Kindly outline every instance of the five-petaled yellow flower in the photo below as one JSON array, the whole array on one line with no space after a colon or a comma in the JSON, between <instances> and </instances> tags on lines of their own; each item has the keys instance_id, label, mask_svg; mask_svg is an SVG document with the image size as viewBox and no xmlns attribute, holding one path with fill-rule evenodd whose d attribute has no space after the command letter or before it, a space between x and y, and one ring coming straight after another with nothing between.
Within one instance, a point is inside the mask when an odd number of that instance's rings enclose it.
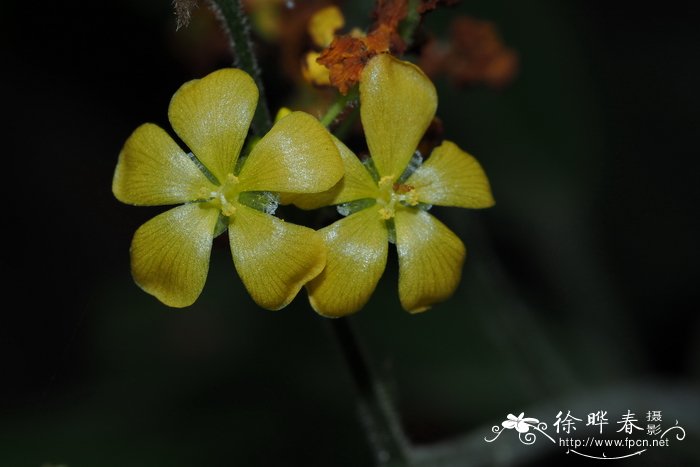
<instances>
[{"instance_id":1,"label":"five-petaled yellow flower","mask_svg":"<svg viewBox=\"0 0 700 467\"><path fill-rule=\"evenodd\" d=\"M138 285L167 305L178 307L190 306L201 293L207 276L211 249L214 235L227 226L235 268L256 304L269 309L280 309L292 300L303 285L318 274L325 265L326 251L320 235L311 229L288 223L271 215L276 205L270 192L312 193L329 189L342 177L343 167L336 145L327 130L313 117L302 112L294 112L284 117L257 143L244 161L238 160L258 101L258 89L249 75L237 69L223 69L186 83L173 95L167 115L175 132L192 152L187 154L161 127L147 123L136 129L126 142L120 154L113 181L113 192L120 201L136 205L163 205L182 204L157 216L140 227L135 234L131 246L131 263L133 276ZM270 203L256 208L255 199L269 199Z\"/></svg>"},{"instance_id":2,"label":"five-petaled yellow flower","mask_svg":"<svg viewBox=\"0 0 700 467\"><path fill-rule=\"evenodd\" d=\"M336 187L322 194L294 196L287 199L305 209L351 202L361 209L321 230L328 248L327 265L321 274L307 284L311 304L319 314L330 317L338 317L358 311L367 303L385 269L389 241L395 241L399 260L399 294L402 307L413 313L426 310L433 304L449 297L458 286L466 251L461 239L425 210L432 205L478 208L491 207L494 203L486 175L476 160L451 142L445 140L406 180L402 178L424 133L435 115L437 104L436 90L431 82L419 68L407 62L400 61L388 55L379 55L369 61L360 79L360 113L369 151L378 176L374 177L348 148L337 140L345 168L345 176Z\"/></svg>"}]
</instances>

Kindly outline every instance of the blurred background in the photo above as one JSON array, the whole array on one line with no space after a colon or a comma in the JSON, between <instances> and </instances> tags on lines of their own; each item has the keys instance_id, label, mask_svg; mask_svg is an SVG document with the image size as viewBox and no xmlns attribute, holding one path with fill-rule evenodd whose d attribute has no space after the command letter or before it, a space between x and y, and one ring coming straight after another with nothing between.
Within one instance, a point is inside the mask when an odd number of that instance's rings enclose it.
<instances>
[{"instance_id":1,"label":"blurred background","mask_svg":"<svg viewBox=\"0 0 700 467\"><path fill-rule=\"evenodd\" d=\"M526 448L509 432L490 445L482 439L511 412L553 423L559 410L584 418L589 411L608 410L612 428L622 413L662 410L664 428L677 422L687 430L687 439L648 452L621 465L699 465L700 369L698 175L698 31L692 11L682 2L666 2L649 9L618 2L541 0L526 2L471 0L427 15L424 27L436 40L449 41L452 21L462 15L493 22L505 45L518 55L518 72L508 84L458 86L446 75L435 76L444 135L480 159L490 179L497 205L486 211L434 209L433 213L461 236L469 251L458 293L426 314L410 316L399 308L395 254L369 305L351 320L392 392L410 438L419 445L454 440L459 460L448 465L542 465L581 460L542 440ZM327 322L309 310L304 293L280 313L256 308L235 274L225 238L216 240L207 285L196 304L185 310L169 309L134 285L129 272L128 246L136 228L161 210L122 205L111 194L111 179L121 145L136 127L147 120L167 127L167 104L180 84L231 63L223 37L203 4L188 28L177 31L170 1L116 2L53 2L8 6L3 15L4 137L11 141L5 164L2 266L4 303L0 324L0 467L69 466L369 466L374 461L358 418L354 387ZM272 110L284 105L303 106L305 95L287 62L311 43L279 42L261 18L254 26ZM372 1L341 3L349 26L369 26Z\"/></svg>"}]
</instances>

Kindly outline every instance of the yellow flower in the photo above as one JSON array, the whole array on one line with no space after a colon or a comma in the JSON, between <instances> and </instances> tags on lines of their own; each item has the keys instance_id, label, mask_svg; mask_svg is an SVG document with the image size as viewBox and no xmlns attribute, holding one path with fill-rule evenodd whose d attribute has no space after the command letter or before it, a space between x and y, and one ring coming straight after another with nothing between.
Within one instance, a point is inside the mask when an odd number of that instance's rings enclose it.
<instances>
[{"instance_id":1,"label":"yellow flower","mask_svg":"<svg viewBox=\"0 0 700 467\"><path fill-rule=\"evenodd\" d=\"M412 313L424 311L432 305L451 296L459 282L466 251L460 239L426 210L432 205L483 208L492 206L494 202L486 176L477 160L447 140L434 150L426 162L419 166L412 161L419 142L435 114L438 100L434 86L418 67L385 54L371 58L362 74L360 84L361 118L375 172L374 177L351 151L336 139L345 168L346 175L332 190L316 195L298 195L290 199L298 206L307 209L350 202L350 215L321 230L328 249L327 265L323 272L307 285L311 304L319 314L330 317L338 317L358 311L367 303L385 269L389 240L396 244L399 261L399 295L403 308ZM412 174L405 179L404 172Z\"/></svg>"},{"instance_id":2,"label":"yellow flower","mask_svg":"<svg viewBox=\"0 0 700 467\"><path fill-rule=\"evenodd\" d=\"M321 47L327 47L332 42L336 30L343 28L345 21L343 14L337 6L332 5L321 9L314 13L309 21L308 27L308 31L314 44Z\"/></svg>"},{"instance_id":3,"label":"yellow flower","mask_svg":"<svg viewBox=\"0 0 700 467\"><path fill-rule=\"evenodd\" d=\"M318 86L330 86L330 75L329 71L325 66L318 63L317 60L320 56L320 52L309 51L304 57L301 69L303 78L309 83Z\"/></svg>"},{"instance_id":4,"label":"yellow flower","mask_svg":"<svg viewBox=\"0 0 700 467\"><path fill-rule=\"evenodd\" d=\"M313 43L320 48L325 48L329 46L333 40L336 31L342 28L345 24L345 20L341 10L336 6L332 5L323 8L314 13L310 18L307 29ZM310 83L319 86L330 86L330 76L328 68L318 63L317 60L321 54L315 51L310 51L304 57L302 65L302 74L305 80Z\"/></svg>"},{"instance_id":5,"label":"yellow flower","mask_svg":"<svg viewBox=\"0 0 700 467\"><path fill-rule=\"evenodd\" d=\"M278 309L288 304L303 285L321 271L325 263L325 248L320 236L311 229L288 223L272 215L277 204L273 192L312 193L329 189L342 177L343 167L335 144L330 135L316 119L303 112L293 112L281 119L254 147L244 161L238 160L258 101L258 90L251 77L238 69L221 69L203 78L185 83L172 97L167 115L175 132L192 152L188 154L160 127L147 123L136 129L126 142L120 154L113 181L113 192L120 201L135 205L163 205L182 204L157 216L140 227L135 233L131 247L132 275L139 286L169 306L180 307L191 305L201 293L207 276L213 238L227 228L235 267L245 286L256 303L265 308Z\"/></svg>"}]
</instances>

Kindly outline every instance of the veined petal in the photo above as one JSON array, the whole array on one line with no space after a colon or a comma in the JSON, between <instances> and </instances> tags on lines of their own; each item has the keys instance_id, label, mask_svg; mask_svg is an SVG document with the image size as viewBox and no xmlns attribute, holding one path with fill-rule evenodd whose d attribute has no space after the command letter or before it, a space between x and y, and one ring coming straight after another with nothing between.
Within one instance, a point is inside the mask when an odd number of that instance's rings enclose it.
<instances>
[{"instance_id":1,"label":"veined petal","mask_svg":"<svg viewBox=\"0 0 700 467\"><path fill-rule=\"evenodd\" d=\"M325 206L334 205L365 198L375 198L379 197L378 187L365 167L350 149L336 137L331 136L338 149L342 160L345 176L329 190L314 194L301 194L287 195L284 199L303 209L316 209Z\"/></svg>"},{"instance_id":2,"label":"veined petal","mask_svg":"<svg viewBox=\"0 0 700 467\"><path fill-rule=\"evenodd\" d=\"M137 128L127 140L120 153L112 184L113 194L122 202L135 205L162 205L183 203L197 199L199 190L203 187L210 189L215 188L193 162L166 132L155 124L146 123Z\"/></svg>"},{"instance_id":3,"label":"veined petal","mask_svg":"<svg viewBox=\"0 0 700 467\"><path fill-rule=\"evenodd\" d=\"M397 239L396 243L399 259L399 294L402 305L408 312L415 313L427 310L433 304L449 298L458 286L466 253L463 243L452 231L430 214L422 210L405 208L396 209L395 225Z\"/></svg>"},{"instance_id":4,"label":"veined petal","mask_svg":"<svg viewBox=\"0 0 700 467\"><path fill-rule=\"evenodd\" d=\"M203 188L211 189L215 188L194 163L168 134L160 127L151 123L145 123L136 129L126 141L120 153L112 182L112 191L120 202L142 206L154 206L184 203L197 199L199 191Z\"/></svg>"},{"instance_id":5,"label":"veined petal","mask_svg":"<svg viewBox=\"0 0 700 467\"><path fill-rule=\"evenodd\" d=\"M488 180L481 166L475 158L462 150L455 144L449 141L444 141L440 146L434 149L431 155L408 179L406 183L415 189L419 201L428 204L469 208L486 208L495 205Z\"/></svg>"},{"instance_id":6,"label":"veined petal","mask_svg":"<svg viewBox=\"0 0 700 467\"><path fill-rule=\"evenodd\" d=\"M134 279L141 288L154 296L167 305L174 307L183 307L191 305L201 293L207 276L214 230L218 217L218 210L206 206L202 203L192 203L176 207L157 216L144 224L136 231L131 246L131 266Z\"/></svg>"},{"instance_id":7,"label":"veined petal","mask_svg":"<svg viewBox=\"0 0 700 467\"><path fill-rule=\"evenodd\" d=\"M387 54L382 54L371 59L363 71L360 81L361 118L368 146L375 165L381 176L390 176L395 180L402 174L435 114L437 106L437 96L435 88L429 78L417 67L410 63L398 60Z\"/></svg>"},{"instance_id":8,"label":"veined petal","mask_svg":"<svg viewBox=\"0 0 700 467\"><path fill-rule=\"evenodd\" d=\"M330 133L312 116L304 112L293 112L278 121L268 133L257 143L244 163L239 175L241 191L265 191L299 193L315 193L327 190L335 185L343 175L343 166L336 146L331 138Z\"/></svg>"},{"instance_id":9,"label":"veined petal","mask_svg":"<svg viewBox=\"0 0 700 467\"><path fill-rule=\"evenodd\" d=\"M189 81L181 86L171 99L168 115L174 130L197 157L222 183L225 179L227 174L232 172L247 134L258 100L258 90L252 78L246 73L238 69L228 68L213 72L201 79Z\"/></svg>"},{"instance_id":10,"label":"veined petal","mask_svg":"<svg viewBox=\"0 0 700 467\"><path fill-rule=\"evenodd\" d=\"M236 270L254 301L261 307L273 310L280 309L290 303L304 284L319 274L325 265L326 257L326 250L320 235L312 229L286 222L271 215L263 213L243 205L237 205L238 209L229 226L230 245Z\"/></svg>"},{"instance_id":11,"label":"veined petal","mask_svg":"<svg viewBox=\"0 0 700 467\"><path fill-rule=\"evenodd\" d=\"M319 231L323 237L328 249L326 266L320 275L307 284L310 302L315 311L324 316L331 317L338 317L353 313L363 308L369 299L385 269L388 249L388 233L386 227L374 209L365 209L340 220Z\"/></svg>"}]
</instances>

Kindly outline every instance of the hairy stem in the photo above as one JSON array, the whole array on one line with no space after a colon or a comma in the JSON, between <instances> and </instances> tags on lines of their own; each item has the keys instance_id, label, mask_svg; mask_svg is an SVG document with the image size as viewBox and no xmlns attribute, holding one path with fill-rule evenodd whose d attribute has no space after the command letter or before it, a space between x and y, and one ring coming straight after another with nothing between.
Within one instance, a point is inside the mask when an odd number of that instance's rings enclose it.
<instances>
[{"instance_id":1,"label":"hairy stem","mask_svg":"<svg viewBox=\"0 0 700 467\"><path fill-rule=\"evenodd\" d=\"M259 90L259 100L252 123L252 129L259 136L266 134L272 126L272 122L261 77L261 71L258 65L250 37L250 29L247 17L239 0L209 0L210 6L220 19L229 37L231 48L234 54L234 65L248 73L254 80Z\"/></svg>"},{"instance_id":2,"label":"hairy stem","mask_svg":"<svg viewBox=\"0 0 700 467\"><path fill-rule=\"evenodd\" d=\"M341 318L330 321L335 336L338 342L350 372L357 391L360 404L361 416L367 435L376 455L377 464L381 466L402 466L409 465L409 444L405 436L399 419L384 385L373 370L364 351L361 346L355 333L347 318Z\"/></svg>"},{"instance_id":3,"label":"hairy stem","mask_svg":"<svg viewBox=\"0 0 700 467\"><path fill-rule=\"evenodd\" d=\"M419 1L417 0L408 0L408 12L406 17L399 26L399 33L401 37L407 45L410 45L413 40L413 35L419 24L420 24L421 16L418 11Z\"/></svg>"},{"instance_id":4,"label":"hairy stem","mask_svg":"<svg viewBox=\"0 0 700 467\"><path fill-rule=\"evenodd\" d=\"M359 86L353 86L346 95L338 94L337 98L331 105L323 116L320 121L325 127L329 127L334 124L343 111L350 106L356 106L359 96Z\"/></svg>"}]
</instances>

